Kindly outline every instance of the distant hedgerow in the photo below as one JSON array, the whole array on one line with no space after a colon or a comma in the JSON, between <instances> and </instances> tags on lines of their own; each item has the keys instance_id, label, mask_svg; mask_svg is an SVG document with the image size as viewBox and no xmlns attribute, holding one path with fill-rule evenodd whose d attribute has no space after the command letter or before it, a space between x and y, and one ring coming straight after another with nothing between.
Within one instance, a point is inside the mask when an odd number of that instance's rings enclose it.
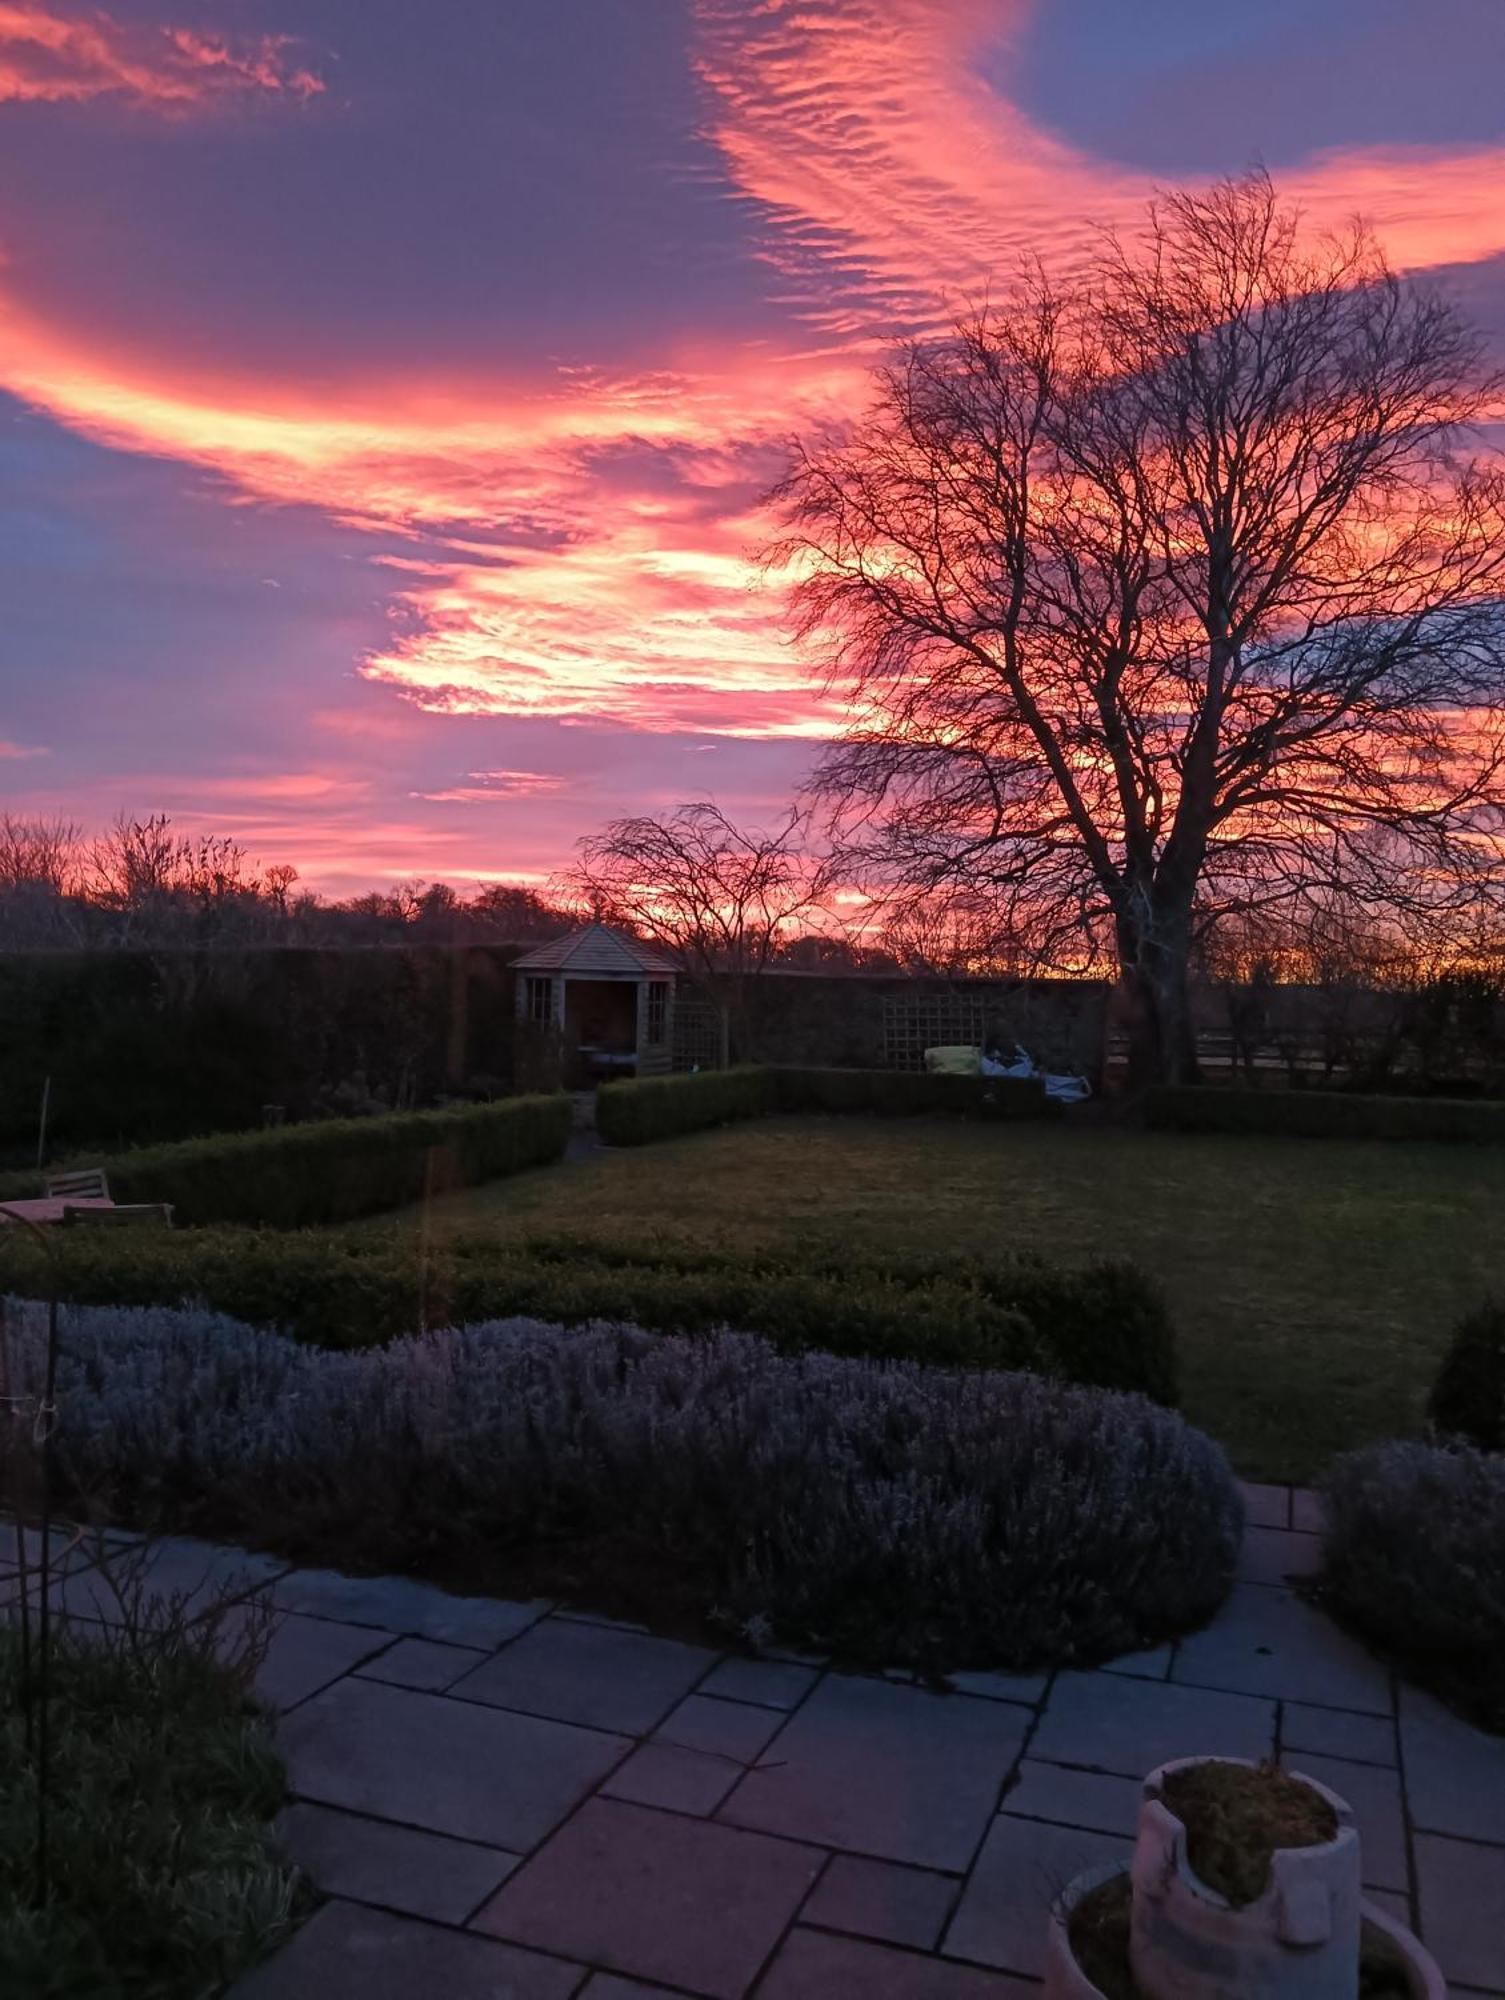
<instances>
[{"instance_id":1,"label":"distant hedgerow","mask_svg":"<svg viewBox=\"0 0 1505 2000\"><path fill-rule=\"evenodd\" d=\"M1226 1593L1241 1529L1241 1506L1222 1450L1174 1415L1138 1397L1073 1388L1017 1374L957 1371L812 1354L783 1355L753 1336L657 1337L620 1325L572 1332L521 1320L471 1327L356 1354L321 1352L197 1312L69 1311L58 1451L77 1492L108 1496L121 1517L273 1544L298 1557L417 1569L467 1553L504 1590L516 1556L590 1547L628 1581L648 1575L744 1630L769 1630L872 1659L1020 1667L1098 1658L1159 1642L1206 1619Z\"/></svg>"}]
</instances>

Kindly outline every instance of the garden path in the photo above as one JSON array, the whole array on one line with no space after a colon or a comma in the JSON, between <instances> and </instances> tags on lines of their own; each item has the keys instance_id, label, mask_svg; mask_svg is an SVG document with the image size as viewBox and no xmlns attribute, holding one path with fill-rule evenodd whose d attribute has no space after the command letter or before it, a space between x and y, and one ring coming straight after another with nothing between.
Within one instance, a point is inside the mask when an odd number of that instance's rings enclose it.
<instances>
[{"instance_id":1,"label":"garden path","mask_svg":"<svg viewBox=\"0 0 1505 2000\"><path fill-rule=\"evenodd\" d=\"M1289 1588L1317 1562L1315 1500L1285 1487L1251 1487L1240 1582L1204 1632L1092 1672L953 1675L948 1692L901 1675L851 1676L796 1654L726 1655L548 1604L460 1598L415 1581L293 1570L235 1550L169 1541L154 1552L154 1582L173 1592L237 1574L284 1613L262 1675L262 1694L275 1709L293 1797L281 1821L289 1848L328 1899L275 1957L235 1988L235 2000L650 2000L674 1995L727 2000L1022 2000L1039 1992L1047 1906L1056 1888L1085 1867L1127 1852L1142 1774L1176 1753L1276 1754L1340 1791L1357 1813L1368 1893L1417 1928L1459 1996L1505 1994L1505 1740L1483 1736L1392 1676ZM108 1595L83 1567L60 1585L62 1600L82 1617L107 1615Z\"/></svg>"}]
</instances>

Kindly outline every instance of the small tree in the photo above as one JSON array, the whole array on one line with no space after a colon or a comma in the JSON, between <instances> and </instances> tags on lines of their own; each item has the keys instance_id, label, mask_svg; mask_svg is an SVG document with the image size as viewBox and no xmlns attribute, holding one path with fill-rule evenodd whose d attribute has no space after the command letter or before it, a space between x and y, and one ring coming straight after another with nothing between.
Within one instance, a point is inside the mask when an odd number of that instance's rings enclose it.
<instances>
[{"instance_id":1,"label":"small tree","mask_svg":"<svg viewBox=\"0 0 1505 2000\"><path fill-rule=\"evenodd\" d=\"M1199 931L1232 912L1296 906L1316 892L1431 917L1439 931L1505 878L1501 708L1505 690L1505 481L1459 452L1469 426L1490 411L1499 387L1482 372L1481 343L1440 295L1391 274L1365 230L1312 247L1262 175L1154 205L1141 242L1108 241L1090 272L1058 289L1036 273L942 342L913 345L878 377L875 405L846 431L800 449L781 496L789 531L772 555L795 571L794 623L851 704L850 725L819 775L841 818L858 823L869 873L924 893L957 882L994 895L1039 937L1073 936L1077 963L1109 951L1132 1004L1134 1074L1176 1082L1196 1068L1186 978Z\"/></svg>"},{"instance_id":2,"label":"small tree","mask_svg":"<svg viewBox=\"0 0 1505 2000\"><path fill-rule=\"evenodd\" d=\"M662 818L643 816L619 819L579 843L580 858L568 885L600 920L627 928L663 947L716 1012L721 1066L748 1052L748 980L763 970L801 926L826 917L825 902L836 881L834 860L810 854L805 845L806 821L793 811L771 833L738 829L714 803L684 803Z\"/></svg>"}]
</instances>

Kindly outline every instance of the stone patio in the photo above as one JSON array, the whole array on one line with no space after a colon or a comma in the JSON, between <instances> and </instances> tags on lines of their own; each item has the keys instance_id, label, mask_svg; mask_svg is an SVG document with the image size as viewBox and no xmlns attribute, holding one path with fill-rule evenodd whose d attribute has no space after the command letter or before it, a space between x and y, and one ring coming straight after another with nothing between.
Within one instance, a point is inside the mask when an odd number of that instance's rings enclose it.
<instances>
[{"instance_id":1,"label":"stone patio","mask_svg":"<svg viewBox=\"0 0 1505 2000\"><path fill-rule=\"evenodd\" d=\"M794 1655L739 1658L547 1605L458 1598L417 1582L287 1570L233 1551L174 1541L153 1555L164 1590L235 1572L284 1613L263 1673L295 1795L281 1822L287 1845L328 1899L277 1956L235 1988L235 2000L647 2000L655 1994L738 2000L1000 2000L1039 1993L1046 1906L1078 1870L1127 1852L1141 1775L1164 1757L1198 1751L1280 1755L1346 1795L1360 1823L1369 1893L1418 1928L1458 1995L1505 1996L1505 1740L1483 1736L1386 1672L1287 1587L1316 1561L1312 1496L1253 1486L1242 1577L1223 1613L1203 1633L1092 1673L954 1675L949 1693L894 1676L844 1675ZM58 1588L71 1610L107 1618L109 1593L76 1567Z\"/></svg>"}]
</instances>

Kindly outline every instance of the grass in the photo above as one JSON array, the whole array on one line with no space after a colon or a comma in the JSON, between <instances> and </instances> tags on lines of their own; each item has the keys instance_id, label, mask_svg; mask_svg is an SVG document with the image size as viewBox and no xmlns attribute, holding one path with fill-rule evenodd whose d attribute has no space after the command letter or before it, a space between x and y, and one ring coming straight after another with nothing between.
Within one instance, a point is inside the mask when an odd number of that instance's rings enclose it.
<instances>
[{"instance_id":1,"label":"grass","mask_svg":"<svg viewBox=\"0 0 1505 2000\"><path fill-rule=\"evenodd\" d=\"M812 1118L764 1121L531 1173L443 1198L424 1219L407 1210L403 1225L504 1240L561 1229L616 1241L652 1232L747 1254L836 1248L986 1252L1026 1246L1069 1261L1106 1253L1134 1256L1167 1290L1181 1338L1186 1414L1221 1441L1246 1477L1310 1481L1339 1450L1417 1430L1451 1323L1491 1288L1505 1288L1505 1149L1204 1136L1071 1126L976 1127L955 1122Z\"/></svg>"},{"instance_id":2,"label":"grass","mask_svg":"<svg viewBox=\"0 0 1505 2000\"><path fill-rule=\"evenodd\" d=\"M293 1880L268 1847L268 1821L283 1799L282 1773L264 1724L249 1711L236 1678L201 1652L164 1641L106 1648L63 1631L54 1640L49 1903L41 1912L34 1905L35 1766L26 1743L20 1704L20 1641L16 1625L0 1626L0 1993L35 1996L90 1996L90 2000L201 2000L246 1969L289 1929L296 1913Z\"/></svg>"}]
</instances>

